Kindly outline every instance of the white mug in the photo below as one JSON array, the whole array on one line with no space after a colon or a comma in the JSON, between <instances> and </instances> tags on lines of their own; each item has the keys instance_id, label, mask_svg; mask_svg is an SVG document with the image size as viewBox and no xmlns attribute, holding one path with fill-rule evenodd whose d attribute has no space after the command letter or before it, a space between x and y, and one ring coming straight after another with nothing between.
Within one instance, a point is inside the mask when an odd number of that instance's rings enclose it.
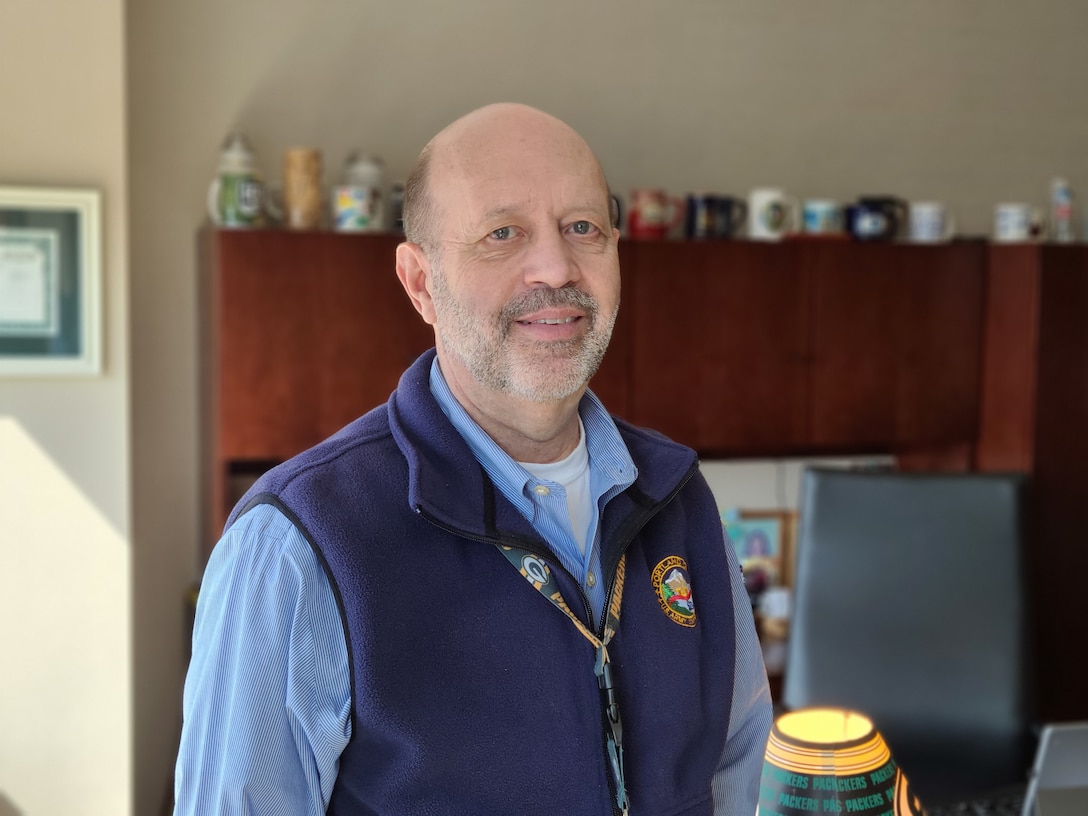
<instances>
[{"instance_id":1,"label":"white mug","mask_svg":"<svg viewBox=\"0 0 1088 816\"><path fill-rule=\"evenodd\" d=\"M758 188L750 192L748 211L748 237L755 240L777 241L782 239L786 233L796 230L798 223L798 203L796 199L788 196L781 190L776 188Z\"/></svg>"},{"instance_id":2,"label":"white mug","mask_svg":"<svg viewBox=\"0 0 1088 816\"><path fill-rule=\"evenodd\" d=\"M931 201L911 202L909 206L909 238L912 243L942 243L951 240L955 232L954 222L943 203Z\"/></svg>"},{"instance_id":3,"label":"white mug","mask_svg":"<svg viewBox=\"0 0 1088 816\"><path fill-rule=\"evenodd\" d=\"M1023 203L999 203L995 207L993 241L1001 243L1027 242L1036 239L1041 225L1041 216L1038 209Z\"/></svg>"}]
</instances>

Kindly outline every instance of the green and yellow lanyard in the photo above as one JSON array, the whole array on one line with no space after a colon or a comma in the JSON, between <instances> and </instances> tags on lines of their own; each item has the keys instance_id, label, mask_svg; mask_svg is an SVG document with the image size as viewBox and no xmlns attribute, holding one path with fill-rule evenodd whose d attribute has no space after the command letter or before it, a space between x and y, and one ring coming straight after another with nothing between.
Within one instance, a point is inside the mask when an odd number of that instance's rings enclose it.
<instances>
[{"instance_id":1,"label":"green and yellow lanyard","mask_svg":"<svg viewBox=\"0 0 1088 816\"><path fill-rule=\"evenodd\" d=\"M615 582L608 609L603 638L597 638L570 609L559 590L558 583L541 558L533 553L499 544L499 549L527 581L570 619L585 638L593 644L596 652L595 671L609 728L606 734L607 750L616 789L616 805L623 816L627 816L629 809L624 779L621 718L615 692L607 647L618 628L625 573L625 555L621 557L616 570Z\"/></svg>"}]
</instances>

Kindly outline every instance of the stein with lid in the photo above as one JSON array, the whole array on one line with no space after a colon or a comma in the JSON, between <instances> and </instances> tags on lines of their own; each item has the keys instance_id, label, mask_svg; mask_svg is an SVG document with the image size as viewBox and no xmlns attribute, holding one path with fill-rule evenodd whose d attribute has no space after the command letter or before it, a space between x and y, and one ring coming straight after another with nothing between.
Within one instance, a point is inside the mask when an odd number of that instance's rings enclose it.
<instances>
[{"instance_id":1,"label":"stein with lid","mask_svg":"<svg viewBox=\"0 0 1088 816\"><path fill-rule=\"evenodd\" d=\"M369 232L380 231L386 228L383 196L384 166L380 159L354 152L347 157L340 185L334 189L333 210L335 229L339 231L362 231Z\"/></svg>"},{"instance_id":2,"label":"stein with lid","mask_svg":"<svg viewBox=\"0 0 1088 816\"><path fill-rule=\"evenodd\" d=\"M228 136L221 149L217 174L209 186L207 204L209 216L217 226L231 228L249 228L263 226L263 210L264 187L257 165L256 157L242 133L235 132Z\"/></svg>"}]
</instances>

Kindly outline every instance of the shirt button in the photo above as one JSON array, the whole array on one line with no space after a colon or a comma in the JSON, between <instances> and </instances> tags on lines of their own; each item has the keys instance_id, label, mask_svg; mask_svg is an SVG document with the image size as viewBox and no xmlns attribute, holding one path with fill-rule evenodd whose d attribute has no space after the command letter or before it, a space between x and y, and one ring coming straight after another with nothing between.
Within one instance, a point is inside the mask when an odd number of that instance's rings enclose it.
<instances>
[{"instance_id":1,"label":"shirt button","mask_svg":"<svg viewBox=\"0 0 1088 816\"><path fill-rule=\"evenodd\" d=\"M587 586L591 588L595 587L597 582L596 576L592 571L587 574L586 580Z\"/></svg>"},{"instance_id":2,"label":"shirt button","mask_svg":"<svg viewBox=\"0 0 1088 816\"><path fill-rule=\"evenodd\" d=\"M550 495L550 490L547 486L543 485L536 485L533 489L536 494L543 497Z\"/></svg>"}]
</instances>

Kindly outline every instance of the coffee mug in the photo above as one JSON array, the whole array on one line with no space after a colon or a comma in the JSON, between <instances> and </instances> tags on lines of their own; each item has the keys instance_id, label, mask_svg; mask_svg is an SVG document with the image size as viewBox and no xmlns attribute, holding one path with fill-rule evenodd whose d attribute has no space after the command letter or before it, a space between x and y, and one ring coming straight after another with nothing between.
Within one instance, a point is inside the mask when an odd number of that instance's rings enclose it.
<instances>
[{"instance_id":1,"label":"coffee mug","mask_svg":"<svg viewBox=\"0 0 1088 816\"><path fill-rule=\"evenodd\" d=\"M850 236L859 241L874 241L890 239L894 233L888 218L882 210L870 208L859 204L854 204L846 207L844 212L846 229Z\"/></svg>"},{"instance_id":2,"label":"coffee mug","mask_svg":"<svg viewBox=\"0 0 1088 816\"><path fill-rule=\"evenodd\" d=\"M663 239L680 223L684 213L684 205L680 199L669 196L665 190L656 188L637 188L631 191L628 206L628 236L637 239Z\"/></svg>"},{"instance_id":3,"label":"coffee mug","mask_svg":"<svg viewBox=\"0 0 1088 816\"><path fill-rule=\"evenodd\" d=\"M781 190L776 188L757 188L750 193L748 203L748 237L754 240L778 241L782 239L787 233L796 229L798 218L798 203L796 199L788 196Z\"/></svg>"},{"instance_id":4,"label":"coffee mug","mask_svg":"<svg viewBox=\"0 0 1088 816\"><path fill-rule=\"evenodd\" d=\"M612 225L617 229L621 229L624 222L624 205L619 196L615 194L610 194L610 213Z\"/></svg>"},{"instance_id":5,"label":"coffee mug","mask_svg":"<svg viewBox=\"0 0 1088 816\"><path fill-rule=\"evenodd\" d=\"M715 229L715 236L719 238L732 238L738 235L744 225L748 212L747 202L740 198L729 196L718 196Z\"/></svg>"},{"instance_id":6,"label":"coffee mug","mask_svg":"<svg viewBox=\"0 0 1088 816\"><path fill-rule=\"evenodd\" d=\"M1042 218L1039 210L1025 203L1000 203L995 206L993 241L1001 243L1025 242L1035 240L1040 236L1042 228Z\"/></svg>"},{"instance_id":7,"label":"coffee mug","mask_svg":"<svg viewBox=\"0 0 1088 816\"><path fill-rule=\"evenodd\" d=\"M900 223L897 210L885 204L870 202L861 202L845 207L845 223L847 232L857 241L888 241L893 240L898 236Z\"/></svg>"},{"instance_id":8,"label":"coffee mug","mask_svg":"<svg viewBox=\"0 0 1088 816\"><path fill-rule=\"evenodd\" d=\"M909 241L916 243L942 243L951 240L955 231L954 222L943 203L931 201L927 202L911 202L909 206Z\"/></svg>"},{"instance_id":9,"label":"coffee mug","mask_svg":"<svg viewBox=\"0 0 1088 816\"><path fill-rule=\"evenodd\" d=\"M847 224L849 231L857 240L894 240L900 236L907 222L908 213L906 201L893 196L862 196L858 200L853 229Z\"/></svg>"},{"instance_id":10,"label":"coffee mug","mask_svg":"<svg viewBox=\"0 0 1088 816\"><path fill-rule=\"evenodd\" d=\"M838 203L834 201L821 199L810 199L805 201L802 206L802 216L803 232L812 235L824 235L841 233L843 228L842 219L842 210Z\"/></svg>"},{"instance_id":11,"label":"coffee mug","mask_svg":"<svg viewBox=\"0 0 1088 816\"><path fill-rule=\"evenodd\" d=\"M331 201L331 220L334 230L344 232L354 232L379 231L384 225L381 190L377 188L348 184L334 186Z\"/></svg>"},{"instance_id":12,"label":"coffee mug","mask_svg":"<svg viewBox=\"0 0 1088 816\"><path fill-rule=\"evenodd\" d=\"M717 233L717 225L719 202L719 198L713 195L694 193L686 196L685 213L685 236L690 239L702 239L715 237Z\"/></svg>"}]
</instances>

